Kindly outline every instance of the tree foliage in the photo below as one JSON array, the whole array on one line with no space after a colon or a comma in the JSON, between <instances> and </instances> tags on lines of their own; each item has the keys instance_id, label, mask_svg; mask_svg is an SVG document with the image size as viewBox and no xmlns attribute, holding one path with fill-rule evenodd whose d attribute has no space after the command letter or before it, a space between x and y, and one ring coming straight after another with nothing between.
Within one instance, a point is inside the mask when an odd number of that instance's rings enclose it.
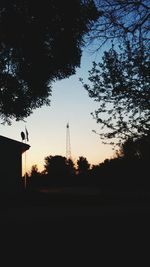
<instances>
[{"instance_id":1,"label":"tree foliage","mask_svg":"<svg viewBox=\"0 0 150 267\"><path fill-rule=\"evenodd\" d=\"M140 137L136 139L130 138L128 139L122 144L120 148L119 155L117 156L121 157L120 156L124 158L125 159L131 159L129 160L136 159L143 160L147 162L148 164L150 157L150 133L147 134L147 135Z\"/></svg>"},{"instance_id":2,"label":"tree foliage","mask_svg":"<svg viewBox=\"0 0 150 267\"><path fill-rule=\"evenodd\" d=\"M93 67L89 73L89 84L84 84L85 89L88 91L90 97L100 103L100 107L93 115L94 117L101 126L102 134L100 133L101 138L107 139L108 138L127 139L132 136L139 137L147 134L150 130L150 61L150 47L149 36L150 8L149 1L145 0L134 0L130 1L118 0L104 0L100 1L96 0L95 2L101 15L98 20L94 25L88 37L90 41L96 40L97 50L105 43L109 40L109 47L112 41L112 46L109 50L105 51L100 63L93 62Z\"/></svg>"},{"instance_id":3,"label":"tree foliage","mask_svg":"<svg viewBox=\"0 0 150 267\"><path fill-rule=\"evenodd\" d=\"M90 167L90 165L88 161L85 157L82 156L81 155L77 161L77 170L78 174L82 175L87 174Z\"/></svg>"},{"instance_id":4,"label":"tree foliage","mask_svg":"<svg viewBox=\"0 0 150 267\"><path fill-rule=\"evenodd\" d=\"M101 63L93 63L93 67L89 73L89 84L84 84L85 89L88 91L90 97L99 102L100 106L93 115L96 120L100 124L103 131L101 135L102 138L113 138L115 137L123 139L133 136L135 137L147 134L150 130L150 55L148 49L144 45L140 46L131 46L129 40L120 52L116 51L113 46L108 52L105 52Z\"/></svg>"},{"instance_id":5,"label":"tree foliage","mask_svg":"<svg viewBox=\"0 0 150 267\"><path fill-rule=\"evenodd\" d=\"M35 177L39 175L39 173L38 169L37 164L36 164L32 166L31 169L30 175L31 177Z\"/></svg>"},{"instance_id":6,"label":"tree foliage","mask_svg":"<svg viewBox=\"0 0 150 267\"><path fill-rule=\"evenodd\" d=\"M57 0L46 0L42 1L28 0L19 1L15 0L6 0L0 2L0 116L3 121L8 122L12 119L20 120L30 115L33 109L40 107L44 104L49 105L50 103L49 97L51 96L51 86L53 81L68 77L75 73L75 69L80 66L81 49L84 43L83 38L84 34L88 32L93 22L97 17L98 13L92 0L83 1L81 0L74 0L70 1L66 0L61 1Z\"/></svg>"},{"instance_id":7,"label":"tree foliage","mask_svg":"<svg viewBox=\"0 0 150 267\"><path fill-rule=\"evenodd\" d=\"M71 159L68 159L67 161L66 157L60 156L61 155L51 156L52 155L45 157L45 163L44 167L45 169L45 173L46 173L52 178L62 178L66 177L66 178L74 174L75 173L75 169L74 164Z\"/></svg>"},{"instance_id":8,"label":"tree foliage","mask_svg":"<svg viewBox=\"0 0 150 267\"><path fill-rule=\"evenodd\" d=\"M70 158L68 159L67 160L68 172L69 176L71 176L75 175L76 171L75 165L72 159Z\"/></svg>"},{"instance_id":9,"label":"tree foliage","mask_svg":"<svg viewBox=\"0 0 150 267\"><path fill-rule=\"evenodd\" d=\"M97 47L99 48L108 41L112 40L121 41L121 42L126 39L130 39L135 38L142 32L143 40L148 43L149 38L150 22L150 5L149 0L95 0L95 3L98 9L100 14L99 18L93 26L91 30L88 35L88 40L91 42L96 41Z\"/></svg>"}]
</instances>

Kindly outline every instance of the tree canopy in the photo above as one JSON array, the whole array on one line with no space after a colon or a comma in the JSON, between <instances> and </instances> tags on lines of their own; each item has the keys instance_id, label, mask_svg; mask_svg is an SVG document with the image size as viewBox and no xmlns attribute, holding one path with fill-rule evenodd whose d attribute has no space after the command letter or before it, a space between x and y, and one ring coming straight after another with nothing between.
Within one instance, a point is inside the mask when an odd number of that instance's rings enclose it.
<instances>
[{"instance_id":1,"label":"tree canopy","mask_svg":"<svg viewBox=\"0 0 150 267\"><path fill-rule=\"evenodd\" d=\"M63 177L67 177L74 174L75 173L75 169L73 161L70 159L65 159L67 158L59 155L53 156L50 155L45 158L45 163L44 167L45 169L45 173L52 178L56 178L56 177L60 178Z\"/></svg>"},{"instance_id":2,"label":"tree canopy","mask_svg":"<svg viewBox=\"0 0 150 267\"><path fill-rule=\"evenodd\" d=\"M148 43L149 41L150 19L150 5L149 0L95 0L95 3L100 15L98 20L93 25L88 35L88 38L90 42L96 41L97 47L99 48L108 41L113 40L117 42L121 42L126 39L133 39L138 41L137 37L142 33L143 40Z\"/></svg>"},{"instance_id":3,"label":"tree canopy","mask_svg":"<svg viewBox=\"0 0 150 267\"><path fill-rule=\"evenodd\" d=\"M22 119L30 115L33 109L40 107L44 104L49 105L50 101L52 82L69 76L75 73L75 69L80 66L80 60L82 51L82 47L84 43L83 38L84 34L88 32L92 24L96 19L98 15L94 2L91 0L84 1L80 0L74 0L70 1L66 0L61 1L57 0L46 0L42 1L28 0L19 1L15 0L6 0L0 2L0 116L3 122L8 122L14 118L18 120Z\"/></svg>"},{"instance_id":4,"label":"tree canopy","mask_svg":"<svg viewBox=\"0 0 150 267\"><path fill-rule=\"evenodd\" d=\"M90 167L90 165L88 161L85 157L82 156L81 155L77 161L77 171L79 175L83 175L87 174Z\"/></svg>"},{"instance_id":5,"label":"tree canopy","mask_svg":"<svg viewBox=\"0 0 150 267\"><path fill-rule=\"evenodd\" d=\"M84 84L85 89L88 91L90 97L97 101L100 105L93 115L94 117L101 126L102 130L101 138L108 139L108 138L127 139L132 136L137 138L144 135L147 135L150 130L150 60L149 24L150 16L150 8L149 1L145 0L134 0L130 1L116 0L104 0L100 1L96 0L95 3L101 15L89 33L88 37L91 42L96 40L97 50L101 48L108 41L111 48L105 51L100 63L94 62L93 67L89 72L89 84Z\"/></svg>"},{"instance_id":6,"label":"tree canopy","mask_svg":"<svg viewBox=\"0 0 150 267\"><path fill-rule=\"evenodd\" d=\"M100 63L93 63L93 67L89 73L89 84L84 84L85 89L88 91L90 97L99 102L99 107L93 115L96 120L100 125L102 130L101 138L110 138L118 137L116 138L126 139L130 137L138 137L147 134L150 130L150 93L149 89L150 81L150 55L148 50L144 46L140 47L135 45L134 49L130 47L130 43L128 42L121 52L117 52L113 47L107 52L105 52Z\"/></svg>"},{"instance_id":7,"label":"tree canopy","mask_svg":"<svg viewBox=\"0 0 150 267\"><path fill-rule=\"evenodd\" d=\"M136 158L142 160L149 162L150 156L150 133L142 137L140 137L135 140L134 140L131 138L127 139L121 146L118 155L124 158L125 159L129 159L131 160Z\"/></svg>"}]
</instances>

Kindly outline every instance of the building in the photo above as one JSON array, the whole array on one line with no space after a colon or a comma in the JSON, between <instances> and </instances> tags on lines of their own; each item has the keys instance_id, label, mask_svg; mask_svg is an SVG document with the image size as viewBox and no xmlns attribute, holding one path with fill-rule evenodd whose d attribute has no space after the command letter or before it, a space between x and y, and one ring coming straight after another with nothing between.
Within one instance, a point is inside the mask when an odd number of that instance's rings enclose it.
<instances>
[{"instance_id":1,"label":"building","mask_svg":"<svg viewBox=\"0 0 150 267\"><path fill-rule=\"evenodd\" d=\"M4 137L5 136L0 136L0 193L13 193L18 192L21 190L22 186L22 179L21 181L22 175L22 154L27 150L31 147L30 146L24 143Z\"/></svg>"}]
</instances>

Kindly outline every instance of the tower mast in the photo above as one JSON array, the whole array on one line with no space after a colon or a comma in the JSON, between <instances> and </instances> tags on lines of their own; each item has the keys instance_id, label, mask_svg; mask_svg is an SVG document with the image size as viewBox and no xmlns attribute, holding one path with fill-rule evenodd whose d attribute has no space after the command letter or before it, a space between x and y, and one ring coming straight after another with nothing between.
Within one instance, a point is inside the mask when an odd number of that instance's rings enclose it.
<instances>
[{"instance_id":1,"label":"tower mast","mask_svg":"<svg viewBox=\"0 0 150 267\"><path fill-rule=\"evenodd\" d=\"M71 159L71 147L70 138L70 134L69 123L67 123L66 128L66 157L67 159Z\"/></svg>"}]
</instances>

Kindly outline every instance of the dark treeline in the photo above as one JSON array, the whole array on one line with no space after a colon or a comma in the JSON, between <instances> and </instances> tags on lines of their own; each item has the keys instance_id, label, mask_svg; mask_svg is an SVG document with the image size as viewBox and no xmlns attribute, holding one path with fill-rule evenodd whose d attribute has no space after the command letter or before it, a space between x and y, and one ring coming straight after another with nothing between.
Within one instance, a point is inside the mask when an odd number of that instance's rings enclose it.
<instances>
[{"instance_id":1,"label":"dark treeline","mask_svg":"<svg viewBox=\"0 0 150 267\"><path fill-rule=\"evenodd\" d=\"M109 188L114 188L120 190L132 190L136 188L147 190L149 190L149 184L150 186L149 177L150 149L150 140L149 135L143 137L136 140L128 139L125 143L121 145L114 158L110 159L106 159L104 162L97 165L90 165L88 161L85 157L79 157L76 164L72 160L62 156L57 155L55 156L47 156L45 159L44 171L39 172L36 165L32 166L31 172L29 173L27 178L29 190L38 190L43 188L47 188L59 186L93 186Z\"/></svg>"}]
</instances>

